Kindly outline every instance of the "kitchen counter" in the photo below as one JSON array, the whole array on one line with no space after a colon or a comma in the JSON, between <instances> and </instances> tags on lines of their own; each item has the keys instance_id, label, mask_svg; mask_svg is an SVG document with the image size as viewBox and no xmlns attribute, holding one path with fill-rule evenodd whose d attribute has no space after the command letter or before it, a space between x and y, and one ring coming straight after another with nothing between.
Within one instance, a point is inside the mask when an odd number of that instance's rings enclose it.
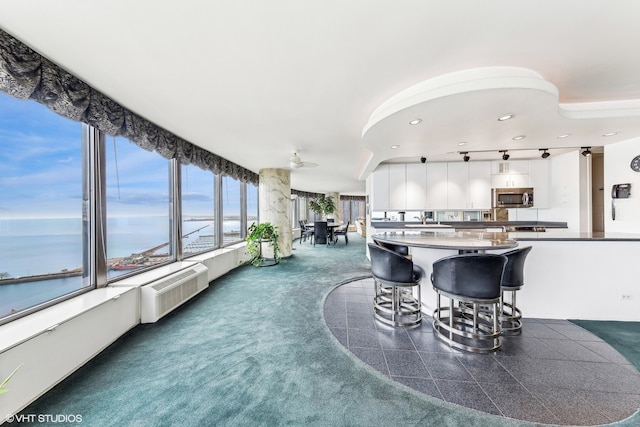
<instances>
[{"instance_id":1,"label":"kitchen counter","mask_svg":"<svg viewBox=\"0 0 640 427\"><path fill-rule=\"evenodd\" d=\"M420 228L422 225L426 228L445 226L452 227L458 229L483 229L488 228L511 227L541 228L548 229L567 229L567 222L543 221L438 221L440 222L433 221L422 224L416 221L372 221L371 226L375 228L384 228L388 229L403 228Z\"/></svg>"},{"instance_id":2,"label":"kitchen counter","mask_svg":"<svg viewBox=\"0 0 640 427\"><path fill-rule=\"evenodd\" d=\"M409 231L405 232L391 232L377 233L373 235L373 239L390 243L406 245L412 247L420 247L442 249L454 249L460 251L478 251L515 248L518 244L517 241L509 238L508 233L500 232L460 231L450 232L428 231Z\"/></svg>"},{"instance_id":3,"label":"kitchen counter","mask_svg":"<svg viewBox=\"0 0 640 427\"><path fill-rule=\"evenodd\" d=\"M425 271L422 287L422 300L425 313L431 313L435 306L436 296L429 281L433 263L443 257L458 254L460 249L455 245L477 238L479 247L473 249L502 253L511 249L499 247L508 242L515 242L518 247L532 246L532 250L525 263L525 285L519 293L519 305L526 317L554 319L578 319L632 321L640 321L640 284L637 279L637 255L640 251L640 233L582 233L559 229L542 232L488 232L465 230L444 231L398 227L394 228L384 222L371 237L409 246L413 261ZM500 244L493 246L483 239L496 240Z\"/></svg>"}]
</instances>

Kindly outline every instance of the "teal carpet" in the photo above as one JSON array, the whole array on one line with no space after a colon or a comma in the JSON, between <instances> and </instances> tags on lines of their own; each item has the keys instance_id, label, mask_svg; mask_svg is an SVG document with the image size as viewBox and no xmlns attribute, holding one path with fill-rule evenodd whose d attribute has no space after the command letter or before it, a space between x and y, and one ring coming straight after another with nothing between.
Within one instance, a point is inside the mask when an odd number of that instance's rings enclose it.
<instances>
[{"instance_id":1,"label":"teal carpet","mask_svg":"<svg viewBox=\"0 0 640 427\"><path fill-rule=\"evenodd\" d=\"M640 322L599 321L583 320L569 320L594 334L605 341L614 348L640 371Z\"/></svg>"},{"instance_id":2,"label":"teal carpet","mask_svg":"<svg viewBox=\"0 0 640 427\"><path fill-rule=\"evenodd\" d=\"M444 402L416 392L382 376L354 357L336 341L322 318L323 300L333 287L351 279L369 275L369 265L364 253L364 239L352 232L348 247L342 241L330 247L296 243L293 256L272 267L258 268L243 266L216 280L208 290L156 324L138 326L28 408L22 413L81 414L83 426L280 426L524 426L533 424L490 415ZM640 416L636 415L617 425L640 426Z\"/></svg>"}]
</instances>

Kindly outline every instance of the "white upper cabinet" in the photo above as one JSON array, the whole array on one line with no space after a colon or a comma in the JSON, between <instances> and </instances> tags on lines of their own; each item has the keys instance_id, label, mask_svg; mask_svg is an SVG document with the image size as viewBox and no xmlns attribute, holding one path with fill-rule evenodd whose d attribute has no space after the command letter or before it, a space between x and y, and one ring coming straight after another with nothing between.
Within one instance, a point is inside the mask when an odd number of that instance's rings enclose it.
<instances>
[{"instance_id":1,"label":"white upper cabinet","mask_svg":"<svg viewBox=\"0 0 640 427\"><path fill-rule=\"evenodd\" d=\"M427 165L420 163L421 164L412 163L410 164L406 164L406 192L407 196L406 205L406 210L424 210L427 205Z\"/></svg>"},{"instance_id":2,"label":"white upper cabinet","mask_svg":"<svg viewBox=\"0 0 640 427\"><path fill-rule=\"evenodd\" d=\"M426 198L427 202L425 208L428 209L444 209L447 205L447 196L448 192L447 185L447 163L428 163L426 168L427 180L427 185Z\"/></svg>"},{"instance_id":3,"label":"white upper cabinet","mask_svg":"<svg viewBox=\"0 0 640 427\"><path fill-rule=\"evenodd\" d=\"M481 209L483 210L491 208L491 162L487 161L474 161L470 162L456 162L448 163L448 198L447 209Z\"/></svg>"},{"instance_id":4,"label":"white upper cabinet","mask_svg":"<svg viewBox=\"0 0 640 427\"><path fill-rule=\"evenodd\" d=\"M454 162L450 163L447 163L447 178L448 182L447 187L447 209L466 209L469 202L468 193L469 195L469 163L463 162Z\"/></svg>"},{"instance_id":5,"label":"white upper cabinet","mask_svg":"<svg viewBox=\"0 0 640 427\"><path fill-rule=\"evenodd\" d=\"M403 164L389 164L389 210L404 211L406 210L407 200L406 169L406 164L402 163Z\"/></svg>"},{"instance_id":6,"label":"white upper cabinet","mask_svg":"<svg viewBox=\"0 0 640 427\"><path fill-rule=\"evenodd\" d=\"M529 187L529 160L515 160L513 161L492 161L492 182L491 184L493 188L498 188L513 187L517 188L522 187Z\"/></svg>"},{"instance_id":7,"label":"white upper cabinet","mask_svg":"<svg viewBox=\"0 0 640 427\"><path fill-rule=\"evenodd\" d=\"M390 210L389 191L389 165L379 165L372 174L372 179L371 183L372 187L371 192L371 211L385 211Z\"/></svg>"},{"instance_id":8,"label":"white upper cabinet","mask_svg":"<svg viewBox=\"0 0 640 427\"><path fill-rule=\"evenodd\" d=\"M491 161L472 161L468 163L469 167L469 187L468 198L469 202L468 207L470 209L479 209L486 210L491 208Z\"/></svg>"},{"instance_id":9,"label":"white upper cabinet","mask_svg":"<svg viewBox=\"0 0 640 427\"><path fill-rule=\"evenodd\" d=\"M516 187L534 187L534 207L547 208L549 201L549 175L548 162L544 160L519 160L507 162L484 161L428 163L424 164L412 163L407 164L393 163L381 165L373 172L370 193L372 197L371 205L373 211L399 211L442 210L446 209L457 210L486 210L491 208L491 188Z\"/></svg>"},{"instance_id":10,"label":"white upper cabinet","mask_svg":"<svg viewBox=\"0 0 640 427\"><path fill-rule=\"evenodd\" d=\"M533 208L549 208L549 196L550 192L549 185L550 182L549 177L549 162L546 158L541 160L531 160L529 167L529 180L530 186L534 188L534 199Z\"/></svg>"}]
</instances>

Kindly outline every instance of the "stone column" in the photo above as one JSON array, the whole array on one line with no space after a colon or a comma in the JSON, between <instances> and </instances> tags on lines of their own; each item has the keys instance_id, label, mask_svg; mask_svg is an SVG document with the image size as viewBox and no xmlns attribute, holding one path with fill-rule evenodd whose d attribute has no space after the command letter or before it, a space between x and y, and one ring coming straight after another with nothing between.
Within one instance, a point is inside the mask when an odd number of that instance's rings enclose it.
<instances>
[{"instance_id":1,"label":"stone column","mask_svg":"<svg viewBox=\"0 0 640 427\"><path fill-rule=\"evenodd\" d=\"M278 227L279 243L282 257L289 257L292 253L292 237L290 205L291 196L290 173L289 169L284 169L269 168L259 170L259 219L260 223L269 222L273 225ZM272 251L264 244L263 249L266 257L273 257Z\"/></svg>"},{"instance_id":2,"label":"stone column","mask_svg":"<svg viewBox=\"0 0 640 427\"><path fill-rule=\"evenodd\" d=\"M336 211L332 214L328 216L335 218L335 222L339 223L340 221L341 223L340 210L340 197L339 193L335 192L324 193L326 197L332 197L334 203L336 207Z\"/></svg>"}]
</instances>

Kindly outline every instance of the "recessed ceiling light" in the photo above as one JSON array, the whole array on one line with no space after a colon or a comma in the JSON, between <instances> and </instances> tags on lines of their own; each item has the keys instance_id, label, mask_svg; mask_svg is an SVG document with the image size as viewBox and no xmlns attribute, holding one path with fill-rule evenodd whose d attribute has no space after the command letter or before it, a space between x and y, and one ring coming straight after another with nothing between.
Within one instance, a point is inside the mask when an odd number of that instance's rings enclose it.
<instances>
[{"instance_id":1,"label":"recessed ceiling light","mask_svg":"<svg viewBox=\"0 0 640 427\"><path fill-rule=\"evenodd\" d=\"M519 135L514 137L511 139L518 141L516 140L521 140L525 138L527 136L523 135Z\"/></svg>"},{"instance_id":2,"label":"recessed ceiling light","mask_svg":"<svg viewBox=\"0 0 640 427\"><path fill-rule=\"evenodd\" d=\"M467 143L465 142L458 142L457 145L459 146L463 146Z\"/></svg>"},{"instance_id":3,"label":"recessed ceiling light","mask_svg":"<svg viewBox=\"0 0 640 427\"><path fill-rule=\"evenodd\" d=\"M500 121L505 121L510 119L514 117L515 115L511 113L510 113L499 117L498 118L497 120Z\"/></svg>"},{"instance_id":4,"label":"recessed ceiling light","mask_svg":"<svg viewBox=\"0 0 640 427\"><path fill-rule=\"evenodd\" d=\"M619 133L620 132L609 132L602 135L604 137L613 136Z\"/></svg>"},{"instance_id":5,"label":"recessed ceiling light","mask_svg":"<svg viewBox=\"0 0 640 427\"><path fill-rule=\"evenodd\" d=\"M565 133L567 134L563 134L556 136L556 138L561 139L569 137L571 134L569 133Z\"/></svg>"},{"instance_id":6,"label":"recessed ceiling light","mask_svg":"<svg viewBox=\"0 0 640 427\"><path fill-rule=\"evenodd\" d=\"M389 148L393 149L397 149L399 146L400 145L393 145Z\"/></svg>"},{"instance_id":7,"label":"recessed ceiling light","mask_svg":"<svg viewBox=\"0 0 640 427\"><path fill-rule=\"evenodd\" d=\"M409 122L410 125L416 125L422 122L422 120L420 119L414 119Z\"/></svg>"}]
</instances>

